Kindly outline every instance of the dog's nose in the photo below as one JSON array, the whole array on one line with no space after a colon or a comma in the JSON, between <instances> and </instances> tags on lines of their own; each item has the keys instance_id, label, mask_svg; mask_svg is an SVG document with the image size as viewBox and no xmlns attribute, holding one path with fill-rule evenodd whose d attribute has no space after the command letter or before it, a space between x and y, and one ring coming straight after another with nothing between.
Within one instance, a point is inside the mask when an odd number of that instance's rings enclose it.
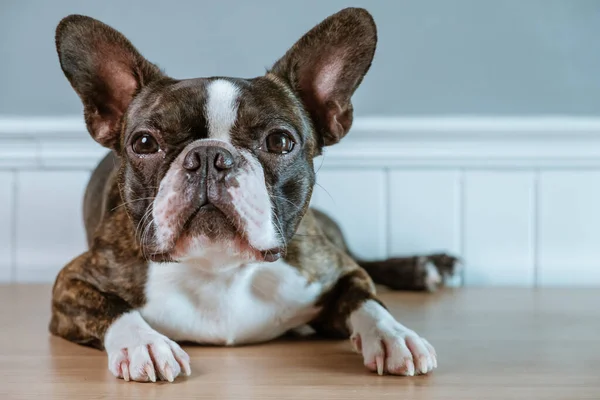
<instances>
[{"instance_id":1,"label":"dog's nose","mask_svg":"<svg viewBox=\"0 0 600 400\"><path fill-rule=\"evenodd\" d=\"M207 169L207 172L213 170L217 172L225 171L234 167L235 163L234 157L230 151L225 148L218 146L198 146L198 147L191 149L185 157L183 163L183 167L190 172L200 171L205 165Z\"/></svg>"}]
</instances>

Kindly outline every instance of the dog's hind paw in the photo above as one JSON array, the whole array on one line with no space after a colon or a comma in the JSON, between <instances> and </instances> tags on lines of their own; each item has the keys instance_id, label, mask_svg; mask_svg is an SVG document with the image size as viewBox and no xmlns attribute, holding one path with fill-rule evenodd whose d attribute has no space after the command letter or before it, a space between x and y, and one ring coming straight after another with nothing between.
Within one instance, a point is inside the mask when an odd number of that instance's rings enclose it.
<instances>
[{"instance_id":1,"label":"dog's hind paw","mask_svg":"<svg viewBox=\"0 0 600 400\"><path fill-rule=\"evenodd\" d=\"M458 280L462 272L463 265L461 260L454 256L444 253L436 253L424 257L430 266L432 263L441 279L438 285L449 286L456 286L459 284Z\"/></svg>"},{"instance_id":2,"label":"dog's hind paw","mask_svg":"<svg viewBox=\"0 0 600 400\"><path fill-rule=\"evenodd\" d=\"M395 290L426 291L432 292L443 286L456 286L455 279L460 276L461 264L459 258L443 253L434 253L429 255L418 255L410 257L401 257L391 258L384 261L364 262L360 264L369 274L376 283L383 285Z\"/></svg>"}]
</instances>

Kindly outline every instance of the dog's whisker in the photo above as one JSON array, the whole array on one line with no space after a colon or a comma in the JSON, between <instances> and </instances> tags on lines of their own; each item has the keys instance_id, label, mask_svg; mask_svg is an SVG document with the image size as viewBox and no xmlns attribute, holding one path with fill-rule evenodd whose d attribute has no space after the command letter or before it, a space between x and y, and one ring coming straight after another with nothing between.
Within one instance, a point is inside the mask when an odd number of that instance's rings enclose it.
<instances>
[{"instance_id":1,"label":"dog's whisker","mask_svg":"<svg viewBox=\"0 0 600 400\"><path fill-rule=\"evenodd\" d=\"M125 202L113 208L113 209L110 210L113 211L121 207L137 202L145 200L154 200L155 198L155 196L151 197L149 197L141 198L129 201L130 202Z\"/></svg>"},{"instance_id":2,"label":"dog's whisker","mask_svg":"<svg viewBox=\"0 0 600 400\"><path fill-rule=\"evenodd\" d=\"M317 170L316 172L315 170L315 174L319 174L318 173L323 166L325 158L326 153L324 151L321 158L321 162L318 169Z\"/></svg>"},{"instance_id":3,"label":"dog's whisker","mask_svg":"<svg viewBox=\"0 0 600 400\"><path fill-rule=\"evenodd\" d=\"M140 245L142 252L143 256L144 254L144 245L141 234L140 229L139 231L140 226L144 227L144 222L151 214L153 209L150 205L146 211L136 226L135 235L140 241Z\"/></svg>"},{"instance_id":4,"label":"dog's whisker","mask_svg":"<svg viewBox=\"0 0 600 400\"><path fill-rule=\"evenodd\" d=\"M275 212L273 212L273 216L274 216L277 222L274 226L278 232L285 248L287 248L286 238L285 237L283 233L283 230L281 221Z\"/></svg>"},{"instance_id":5,"label":"dog's whisker","mask_svg":"<svg viewBox=\"0 0 600 400\"><path fill-rule=\"evenodd\" d=\"M148 260L145 249L146 247L146 240L150 233L150 228L154 222L154 217L150 217L152 218L149 218L142 232L141 244L142 248L142 252L144 259Z\"/></svg>"},{"instance_id":6,"label":"dog's whisker","mask_svg":"<svg viewBox=\"0 0 600 400\"><path fill-rule=\"evenodd\" d=\"M318 183L315 184L320 187L324 192L325 190L325 192L333 202L335 204L336 204L335 199L331 195L323 186Z\"/></svg>"},{"instance_id":7,"label":"dog's whisker","mask_svg":"<svg viewBox=\"0 0 600 400\"><path fill-rule=\"evenodd\" d=\"M285 201L295 207L297 211L302 211L302 207L294 203L288 199L285 198L281 196L275 195L271 195L272 199L273 198L279 199Z\"/></svg>"},{"instance_id":8,"label":"dog's whisker","mask_svg":"<svg viewBox=\"0 0 600 400\"><path fill-rule=\"evenodd\" d=\"M137 225L135 233L136 233L136 237L138 235L139 231L140 224L142 224L145 218L151 213L152 209L152 207L147 207L149 208L145 211Z\"/></svg>"}]
</instances>

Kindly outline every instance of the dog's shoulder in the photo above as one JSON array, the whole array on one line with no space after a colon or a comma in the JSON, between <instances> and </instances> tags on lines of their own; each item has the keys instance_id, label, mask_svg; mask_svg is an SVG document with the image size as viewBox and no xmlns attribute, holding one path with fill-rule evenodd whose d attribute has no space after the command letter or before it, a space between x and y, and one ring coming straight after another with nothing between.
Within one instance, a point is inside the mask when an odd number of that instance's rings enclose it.
<instances>
[{"instance_id":1,"label":"dog's shoulder","mask_svg":"<svg viewBox=\"0 0 600 400\"><path fill-rule=\"evenodd\" d=\"M332 240L326 229L329 225L325 222L332 221L328 216L326 221L323 213L309 208L304 216L294 237L288 245L285 262L299 269L304 276L311 282L319 281L325 289L333 285L338 278L351 270L360 268L347 252L345 248Z\"/></svg>"}]
</instances>

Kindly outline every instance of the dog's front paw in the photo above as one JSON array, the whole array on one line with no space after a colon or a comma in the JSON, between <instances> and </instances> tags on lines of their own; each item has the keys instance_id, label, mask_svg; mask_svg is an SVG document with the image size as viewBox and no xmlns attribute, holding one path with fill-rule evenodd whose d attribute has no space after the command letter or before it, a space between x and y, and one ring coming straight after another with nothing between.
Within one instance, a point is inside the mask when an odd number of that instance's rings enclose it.
<instances>
[{"instance_id":1,"label":"dog's front paw","mask_svg":"<svg viewBox=\"0 0 600 400\"><path fill-rule=\"evenodd\" d=\"M127 381L154 382L158 379L173 382L176 377L182 374L189 376L191 372L189 356L181 348L178 344L151 328L143 319L137 310L123 315L112 324L107 331L104 343L109 360L109 370L117 377Z\"/></svg>"},{"instance_id":2,"label":"dog's front paw","mask_svg":"<svg viewBox=\"0 0 600 400\"><path fill-rule=\"evenodd\" d=\"M365 366L370 370L381 375L386 374L412 376L416 374L425 374L437 367L437 355L434 348L428 341L395 320L380 305L373 303L368 303L352 317L354 330L351 339L356 351L362 354ZM375 320L369 317L377 317Z\"/></svg>"},{"instance_id":3,"label":"dog's front paw","mask_svg":"<svg viewBox=\"0 0 600 400\"><path fill-rule=\"evenodd\" d=\"M416 374L426 374L437 367L437 356L435 350L427 340L420 337L414 332L405 328L399 324L389 326L377 326L367 332L354 334L351 339L357 351L363 354L364 364L370 371L376 372L380 375L385 374L412 376Z\"/></svg>"},{"instance_id":4,"label":"dog's front paw","mask_svg":"<svg viewBox=\"0 0 600 400\"><path fill-rule=\"evenodd\" d=\"M189 376L191 372L189 356L182 350L178 344L161 335L156 334L155 337L149 338L140 344L127 347L109 353L109 369L116 377L124 379L125 381L154 382L158 379L173 382L176 377L182 374Z\"/></svg>"}]
</instances>

